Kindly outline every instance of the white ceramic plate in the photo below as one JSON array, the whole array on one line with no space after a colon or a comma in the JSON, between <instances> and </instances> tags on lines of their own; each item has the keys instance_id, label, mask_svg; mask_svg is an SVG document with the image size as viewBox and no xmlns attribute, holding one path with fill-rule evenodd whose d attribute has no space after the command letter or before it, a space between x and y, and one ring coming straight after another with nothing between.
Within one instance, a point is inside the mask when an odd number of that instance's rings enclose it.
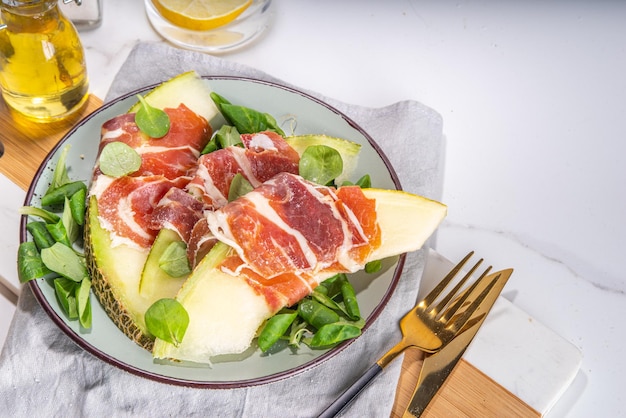
<instances>
[{"instance_id":1,"label":"white ceramic plate","mask_svg":"<svg viewBox=\"0 0 626 418\"><path fill-rule=\"evenodd\" d=\"M260 384L280 379L314 366L339 353L350 341L330 350L312 350L302 347L295 354L287 349L269 356L263 354L258 350L242 360L215 363L210 367L189 367L155 362L150 354L127 338L106 315L96 298L92 296L93 324L90 331L80 330L77 321L68 321L58 304L52 286L42 278L29 283L40 304L59 328L84 349L101 359L130 372L159 381L195 387L225 388ZM233 102L272 114L288 133L295 129L294 134L317 133L340 137L363 144L354 180L369 172L375 187L393 189L398 188L399 183L394 171L381 151L371 138L350 119L335 109L304 93L278 85L249 79L220 77L209 79L213 90ZM73 128L46 158L33 181L26 198L26 204L39 206L40 198L46 190L61 149L67 144L71 145L68 157L70 179L88 181L95 161L100 138L100 126L106 121L127 111L136 101L136 93L144 94L155 86L148 86L104 105ZM386 261L383 270L375 275L362 273L354 281L363 315L367 318L367 326L376 318L387 302L400 278L404 257ZM25 230L25 221L21 223L21 241L30 239Z\"/></svg>"}]
</instances>

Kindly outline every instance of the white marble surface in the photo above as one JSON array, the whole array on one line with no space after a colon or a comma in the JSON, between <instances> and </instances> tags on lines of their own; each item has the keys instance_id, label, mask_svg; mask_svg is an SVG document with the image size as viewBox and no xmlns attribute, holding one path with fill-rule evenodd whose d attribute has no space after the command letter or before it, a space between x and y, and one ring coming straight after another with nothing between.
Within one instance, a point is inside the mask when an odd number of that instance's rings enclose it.
<instances>
[{"instance_id":1,"label":"white marble surface","mask_svg":"<svg viewBox=\"0 0 626 418\"><path fill-rule=\"evenodd\" d=\"M223 57L261 69L292 84L350 103L378 107L409 98L420 101L443 114L447 148L443 201L449 206L449 216L440 229L436 249L450 259L457 259L472 247L497 268L512 267L516 270L503 296L578 347L584 355L579 375L550 415L577 417L626 415L621 386L626 369L623 346L626 280L621 272L622 251L626 248L626 193L623 157L626 153L626 46L626 1L566 1L538 2L369 0L357 2L274 0L272 6L275 17L270 30L254 45ZM133 45L141 41L160 41L143 14L143 1L105 0L103 26L83 35L93 92L102 98ZM0 178L1 192L0 275L15 284L15 263L10 254L17 246L16 210L24 194L14 191L6 178ZM0 304L0 339L13 308L4 300Z\"/></svg>"}]
</instances>

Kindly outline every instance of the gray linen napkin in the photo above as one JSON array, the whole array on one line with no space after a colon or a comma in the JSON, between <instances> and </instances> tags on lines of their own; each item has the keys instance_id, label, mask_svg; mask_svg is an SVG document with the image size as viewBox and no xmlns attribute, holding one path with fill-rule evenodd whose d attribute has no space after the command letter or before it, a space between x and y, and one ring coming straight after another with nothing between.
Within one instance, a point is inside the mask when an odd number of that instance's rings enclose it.
<instances>
[{"instance_id":1,"label":"gray linen napkin","mask_svg":"<svg viewBox=\"0 0 626 418\"><path fill-rule=\"evenodd\" d=\"M24 288L0 358L0 416L81 416L98 417L125 416L314 417L399 339L398 319L414 304L424 264L424 251L418 251L408 257L401 280L386 309L365 333L339 355L310 370L284 380L256 387L222 390L199 389L167 385L133 375L99 360L77 346L55 326L36 301L29 288ZM349 105L312 93L348 115L368 132L380 146L396 169L405 190L438 199L441 193L443 140L441 118L436 112L414 101L403 101L384 108L375 109ZM107 96L106 101L146 85L163 81L184 71L195 70L202 75L237 75L272 81L277 80L257 70L207 55L180 50L158 43L144 43L135 47L117 75ZM343 415L353 417L384 417L390 414L401 367L401 358L394 362L367 388Z\"/></svg>"}]
</instances>

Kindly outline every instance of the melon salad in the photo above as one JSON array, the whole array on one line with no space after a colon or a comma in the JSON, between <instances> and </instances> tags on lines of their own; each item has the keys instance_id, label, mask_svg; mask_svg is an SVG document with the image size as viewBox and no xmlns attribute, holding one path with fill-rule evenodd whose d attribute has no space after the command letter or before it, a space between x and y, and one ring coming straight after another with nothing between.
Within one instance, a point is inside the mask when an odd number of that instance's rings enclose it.
<instances>
[{"instance_id":1,"label":"melon salad","mask_svg":"<svg viewBox=\"0 0 626 418\"><path fill-rule=\"evenodd\" d=\"M85 257L93 291L108 315L127 336L160 359L209 363L220 356L244 353L256 344L263 351L271 350L278 340L289 340L289 345L305 344L313 348L327 348L359 335L364 324L348 274L361 270L375 271L381 260L420 248L446 215L446 205L402 191L371 188L367 176L350 183L361 145L346 140L320 135L287 136L272 116L232 103L211 90L210 83L191 71L165 82L140 99L128 112L103 123L99 152L87 198L84 234Z\"/></svg>"}]
</instances>

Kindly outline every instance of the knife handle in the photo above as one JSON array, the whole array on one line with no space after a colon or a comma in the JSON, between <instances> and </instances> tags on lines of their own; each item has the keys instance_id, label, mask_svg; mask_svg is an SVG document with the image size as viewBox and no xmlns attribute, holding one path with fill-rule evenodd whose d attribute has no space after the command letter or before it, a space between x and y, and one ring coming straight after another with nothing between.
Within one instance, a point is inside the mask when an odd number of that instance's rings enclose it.
<instances>
[{"instance_id":1,"label":"knife handle","mask_svg":"<svg viewBox=\"0 0 626 418\"><path fill-rule=\"evenodd\" d=\"M330 418L334 417L342 411L353 399L357 397L360 392L382 371L382 367L379 364L375 363L356 381L348 388L331 404L317 417L320 418Z\"/></svg>"}]
</instances>

